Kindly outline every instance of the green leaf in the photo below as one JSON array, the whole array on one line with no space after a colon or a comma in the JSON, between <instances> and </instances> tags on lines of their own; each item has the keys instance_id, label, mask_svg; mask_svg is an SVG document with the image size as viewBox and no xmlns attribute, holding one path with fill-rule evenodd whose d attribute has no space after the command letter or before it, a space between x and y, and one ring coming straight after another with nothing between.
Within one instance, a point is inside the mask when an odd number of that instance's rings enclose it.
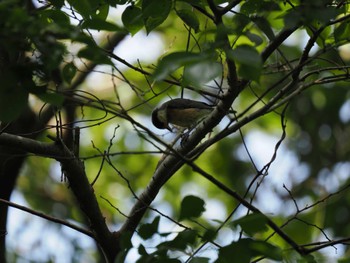
<instances>
[{"instance_id":1,"label":"green leaf","mask_svg":"<svg viewBox=\"0 0 350 263\"><path fill-rule=\"evenodd\" d=\"M145 240L151 238L156 232L157 234L160 217L158 215L153 221L152 223L145 224L141 225L138 231L139 236L143 239Z\"/></svg>"},{"instance_id":2,"label":"green leaf","mask_svg":"<svg viewBox=\"0 0 350 263\"><path fill-rule=\"evenodd\" d=\"M141 256L148 255L148 254L145 248L141 243L138 248L138 252Z\"/></svg>"},{"instance_id":3,"label":"green leaf","mask_svg":"<svg viewBox=\"0 0 350 263\"><path fill-rule=\"evenodd\" d=\"M184 198L181 203L180 216L180 220L199 217L205 210L205 202L200 198L196 196L191 195L184 197Z\"/></svg>"},{"instance_id":4,"label":"green leaf","mask_svg":"<svg viewBox=\"0 0 350 263\"><path fill-rule=\"evenodd\" d=\"M209 228L209 229L206 230L202 237L203 240L206 241L210 241L214 240L214 239L217 235L218 232L214 229Z\"/></svg>"},{"instance_id":5,"label":"green leaf","mask_svg":"<svg viewBox=\"0 0 350 263\"><path fill-rule=\"evenodd\" d=\"M89 18L90 17L92 12L92 8L89 1L87 0L67 0L70 5L82 16L85 18Z\"/></svg>"},{"instance_id":6,"label":"green leaf","mask_svg":"<svg viewBox=\"0 0 350 263\"><path fill-rule=\"evenodd\" d=\"M107 0L107 2L114 2L119 5L123 5L127 3L128 2L130 2L130 0Z\"/></svg>"},{"instance_id":7,"label":"green leaf","mask_svg":"<svg viewBox=\"0 0 350 263\"><path fill-rule=\"evenodd\" d=\"M254 251L255 256L263 256L274 260L278 260L278 261L282 260L282 251L280 248L273 245L265 241L262 241L252 240L250 247L251 250Z\"/></svg>"},{"instance_id":8,"label":"green leaf","mask_svg":"<svg viewBox=\"0 0 350 263\"><path fill-rule=\"evenodd\" d=\"M106 64L111 65L112 63L106 54L106 53L97 47L93 46L88 46L86 47L81 49L78 53L78 57L85 58L98 64Z\"/></svg>"},{"instance_id":9,"label":"green leaf","mask_svg":"<svg viewBox=\"0 0 350 263\"><path fill-rule=\"evenodd\" d=\"M264 17L258 16L254 16L250 19L256 24L258 28L262 30L265 35L271 40L273 40L275 37L275 35L270 24L266 18Z\"/></svg>"},{"instance_id":10,"label":"green leaf","mask_svg":"<svg viewBox=\"0 0 350 263\"><path fill-rule=\"evenodd\" d=\"M62 76L63 80L69 84L70 84L75 75L77 71L77 69L74 63L67 63L63 68L62 72Z\"/></svg>"},{"instance_id":11,"label":"green leaf","mask_svg":"<svg viewBox=\"0 0 350 263\"><path fill-rule=\"evenodd\" d=\"M144 25L143 20L142 13L141 9L135 6L128 6L124 11L122 15L122 21L127 30L133 35L137 33Z\"/></svg>"},{"instance_id":12,"label":"green leaf","mask_svg":"<svg viewBox=\"0 0 350 263\"><path fill-rule=\"evenodd\" d=\"M286 14L284 14L281 16L279 17L283 18L285 27L288 28L292 28L296 26L301 24L303 19L302 15L299 8L293 8L291 9L286 11ZM277 18L279 18L278 16Z\"/></svg>"},{"instance_id":13,"label":"green leaf","mask_svg":"<svg viewBox=\"0 0 350 263\"><path fill-rule=\"evenodd\" d=\"M324 48L327 44L327 39L328 41L330 40L329 37L332 31L330 27L328 27L324 29L318 37L317 36L316 42L320 47ZM313 37L314 35L314 30L312 30L308 27L306 30L306 31L310 37ZM313 22L309 24L313 25L312 26L312 28L317 29L318 27L318 22Z\"/></svg>"},{"instance_id":14,"label":"green leaf","mask_svg":"<svg viewBox=\"0 0 350 263\"><path fill-rule=\"evenodd\" d=\"M83 28L97 30L116 31L120 31L120 28L116 25L114 24L98 18L90 18L92 19L87 19L82 23L81 27Z\"/></svg>"},{"instance_id":15,"label":"green leaf","mask_svg":"<svg viewBox=\"0 0 350 263\"><path fill-rule=\"evenodd\" d=\"M263 43L263 39L258 35L250 32L249 31L245 33L246 35L249 39L249 40L255 44L255 46L258 46L262 44Z\"/></svg>"},{"instance_id":16,"label":"green leaf","mask_svg":"<svg viewBox=\"0 0 350 263\"><path fill-rule=\"evenodd\" d=\"M226 53L229 58L234 60L238 65L238 72L241 77L245 79L253 80L258 81L260 77L262 69L262 62L260 54L258 53L254 47L247 45L241 45L236 48L237 49L232 50L228 50Z\"/></svg>"},{"instance_id":17,"label":"green leaf","mask_svg":"<svg viewBox=\"0 0 350 263\"><path fill-rule=\"evenodd\" d=\"M35 95L42 101L55 106L60 107L63 105L64 100L64 96L62 94L52 93L39 93Z\"/></svg>"},{"instance_id":18,"label":"green leaf","mask_svg":"<svg viewBox=\"0 0 350 263\"><path fill-rule=\"evenodd\" d=\"M339 263L350 263L350 258L343 258L341 259L340 259L336 262Z\"/></svg>"},{"instance_id":19,"label":"green leaf","mask_svg":"<svg viewBox=\"0 0 350 263\"><path fill-rule=\"evenodd\" d=\"M180 1L182 2L186 2L186 3L194 6L198 6L204 8L205 6L206 5L207 5L206 1L203 2L202 0L178 0L180 3Z\"/></svg>"},{"instance_id":20,"label":"green leaf","mask_svg":"<svg viewBox=\"0 0 350 263\"><path fill-rule=\"evenodd\" d=\"M263 12L268 12L280 10L280 8L276 1L272 1L254 0L248 0L250 1L245 1L240 10L243 14L250 15L255 13L259 13L260 14Z\"/></svg>"},{"instance_id":21,"label":"green leaf","mask_svg":"<svg viewBox=\"0 0 350 263\"><path fill-rule=\"evenodd\" d=\"M244 232L251 236L255 234L260 232L264 232L268 230L267 223L267 218L262 214L257 213L253 213L234 221L233 223L235 226L240 225L240 226Z\"/></svg>"},{"instance_id":22,"label":"green leaf","mask_svg":"<svg viewBox=\"0 0 350 263\"><path fill-rule=\"evenodd\" d=\"M263 256L274 260L278 260L278 261L282 260L282 250L277 247L272 245L265 241L258 241L248 238L240 239L239 241L231 243L230 245L220 248L217 263L225 262L230 263L228 262L237 263L248 263L253 258L259 256Z\"/></svg>"},{"instance_id":23,"label":"green leaf","mask_svg":"<svg viewBox=\"0 0 350 263\"><path fill-rule=\"evenodd\" d=\"M337 43L343 40L349 40L350 38L350 23L347 21L346 21L342 23L337 27L335 28L334 32L334 36L335 40Z\"/></svg>"},{"instance_id":24,"label":"green leaf","mask_svg":"<svg viewBox=\"0 0 350 263\"><path fill-rule=\"evenodd\" d=\"M153 80L158 81L162 80L165 78L171 73L183 66L192 64L200 62L207 60L213 59L216 55L215 53L211 52L194 53L188 52L174 52L164 57L159 63L153 75Z\"/></svg>"},{"instance_id":25,"label":"green leaf","mask_svg":"<svg viewBox=\"0 0 350 263\"><path fill-rule=\"evenodd\" d=\"M70 25L70 21L68 16L63 12L61 10L51 9L46 9L48 10L44 10L40 11L40 15L41 15L52 20L53 21L57 24L62 25Z\"/></svg>"},{"instance_id":26,"label":"green leaf","mask_svg":"<svg viewBox=\"0 0 350 263\"><path fill-rule=\"evenodd\" d=\"M193 11L188 9L179 9L181 10L176 10L177 15L180 17L183 22L191 28L197 33L199 30L199 21L197 17Z\"/></svg>"},{"instance_id":27,"label":"green leaf","mask_svg":"<svg viewBox=\"0 0 350 263\"><path fill-rule=\"evenodd\" d=\"M191 263L209 263L210 259L211 258L201 257L194 257L188 262Z\"/></svg>"},{"instance_id":28,"label":"green leaf","mask_svg":"<svg viewBox=\"0 0 350 263\"><path fill-rule=\"evenodd\" d=\"M234 33L238 35L240 35L244 30L246 26L250 23L251 23L251 18L242 14L243 15L239 15L233 16L232 21L232 28ZM222 26L221 24L218 28L218 30L222 30ZM223 33L225 33L224 31Z\"/></svg>"},{"instance_id":29,"label":"green leaf","mask_svg":"<svg viewBox=\"0 0 350 263\"><path fill-rule=\"evenodd\" d=\"M59 9L63 6L64 2L64 0L50 0L49 2L55 7L58 9Z\"/></svg>"},{"instance_id":30,"label":"green leaf","mask_svg":"<svg viewBox=\"0 0 350 263\"><path fill-rule=\"evenodd\" d=\"M172 0L162 0L161 5L159 1L160 0L143 0L142 5L142 13L147 33L149 33L155 28L164 22L165 20L168 16L170 12L172 4Z\"/></svg>"},{"instance_id":31,"label":"green leaf","mask_svg":"<svg viewBox=\"0 0 350 263\"><path fill-rule=\"evenodd\" d=\"M109 5L105 4L101 5L100 5L96 11L96 12L97 13L92 16L94 17L101 20L106 20L108 16L109 12Z\"/></svg>"},{"instance_id":32,"label":"green leaf","mask_svg":"<svg viewBox=\"0 0 350 263\"><path fill-rule=\"evenodd\" d=\"M114 263L124 263L127 255L129 251L127 250L123 250L119 253L118 254L115 260L114 259Z\"/></svg>"},{"instance_id":33,"label":"green leaf","mask_svg":"<svg viewBox=\"0 0 350 263\"><path fill-rule=\"evenodd\" d=\"M210 61L203 61L205 62L201 62L185 66L183 78L183 86L192 85L199 88L200 88L205 84L219 76L222 72L222 65L216 62Z\"/></svg>"},{"instance_id":34,"label":"green leaf","mask_svg":"<svg viewBox=\"0 0 350 263\"><path fill-rule=\"evenodd\" d=\"M308 18L322 23L326 23L334 19L339 15L341 14L342 10L339 9L335 7L330 6L320 7L316 7L311 4L312 5L305 10L304 8L304 12L309 16Z\"/></svg>"},{"instance_id":35,"label":"green leaf","mask_svg":"<svg viewBox=\"0 0 350 263\"><path fill-rule=\"evenodd\" d=\"M168 250L168 249L179 250L184 250L188 247L186 246L192 245L195 243L197 235L196 231L188 229L186 229L178 234L173 240L164 242L158 245L157 247L161 250L162 248Z\"/></svg>"},{"instance_id":36,"label":"green leaf","mask_svg":"<svg viewBox=\"0 0 350 263\"><path fill-rule=\"evenodd\" d=\"M249 263L251 258L253 257L253 252L249 249L249 245L251 241L250 239L242 239L237 242L234 242L227 246L225 246L219 249L218 259L214 262L219 263Z\"/></svg>"},{"instance_id":37,"label":"green leaf","mask_svg":"<svg viewBox=\"0 0 350 263\"><path fill-rule=\"evenodd\" d=\"M297 260L297 263L318 263L318 262L313 255L305 255L307 256L302 256L301 258Z\"/></svg>"},{"instance_id":38,"label":"green leaf","mask_svg":"<svg viewBox=\"0 0 350 263\"><path fill-rule=\"evenodd\" d=\"M129 232L125 232L121 234L120 239L120 245L121 249L123 249L127 250L133 247L131 240L132 234Z\"/></svg>"}]
</instances>

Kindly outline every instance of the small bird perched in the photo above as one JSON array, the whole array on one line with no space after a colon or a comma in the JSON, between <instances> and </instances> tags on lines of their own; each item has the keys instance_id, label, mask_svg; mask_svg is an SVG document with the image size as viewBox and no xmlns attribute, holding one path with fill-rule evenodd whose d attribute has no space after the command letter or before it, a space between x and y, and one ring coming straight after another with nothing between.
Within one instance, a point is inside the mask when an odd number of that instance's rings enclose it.
<instances>
[{"instance_id":1,"label":"small bird perched","mask_svg":"<svg viewBox=\"0 0 350 263\"><path fill-rule=\"evenodd\" d=\"M203 102L187 99L177 98L164 103L159 107L153 110L152 115L152 122L154 126L160 129L167 129L172 132L172 131L168 123L185 128L190 128L194 126L208 115L213 111L213 107Z\"/></svg>"}]
</instances>

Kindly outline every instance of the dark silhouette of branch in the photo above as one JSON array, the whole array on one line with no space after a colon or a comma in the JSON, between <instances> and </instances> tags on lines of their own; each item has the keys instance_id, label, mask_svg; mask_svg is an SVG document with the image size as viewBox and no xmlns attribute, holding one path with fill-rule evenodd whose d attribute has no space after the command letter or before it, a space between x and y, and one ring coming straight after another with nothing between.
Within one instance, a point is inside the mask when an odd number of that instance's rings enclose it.
<instances>
[{"instance_id":1,"label":"dark silhouette of branch","mask_svg":"<svg viewBox=\"0 0 350 263\"><path fill-rule=\"evenodd\" d=\"M64 225L88 236L94 238L94 236L92 232L87 230L86 229L73 224L61 219L50 216L21 205L5 200L0 198L0 203L2 203L6 205L20 210L42 218L55 223L62 225Z\"/></svg>"},{"instance_id":2,"label":"dark silhouette of branch","mask_svg":"<svg viewBox=\"0 0 350 263\"><path fill-rule=\"evenodd\" d=\"M347 237L342 239L330 241L328 242L324 242L323 244L319 245L317 245L312 248L307 249L307 253L309 254L322 249L327 247L334 246L338 244L341 244L348 245L350 241L350 237ZM307 247L311 245L306 244L308 245L303 245L303 247Z\"/></svg>"},{"instance_id":3,"label":"dark silhouette of branch","mask_svg":"<svg viewBox=\"0 0 350 263\"><path fill-rule=\"evenodd\" d=\"M118 237L110 232L107 226L104 218L101 212L93 190L86 176L84 167L81 161L60 141L50 144L37 141L19 136L4 133L0 135L0 145L17 149L44 157L53 158L60 162L63 171L68 180L71 189L81 209L86 216L89 222L89 226L94 235L95 240L96 240L104 253L107 261L112 262L119 251Z\"/></svg>"}]
</instances>

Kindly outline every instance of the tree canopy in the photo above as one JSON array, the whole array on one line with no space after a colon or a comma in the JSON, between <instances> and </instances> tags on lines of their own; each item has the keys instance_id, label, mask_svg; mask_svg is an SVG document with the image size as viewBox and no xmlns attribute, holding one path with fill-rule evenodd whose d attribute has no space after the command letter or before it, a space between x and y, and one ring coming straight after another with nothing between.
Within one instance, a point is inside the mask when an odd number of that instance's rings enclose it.
<instances>
[{"instance_id":1,"label":"tree canopy","mask_svg":"<svg viewBox=\"0 0 350 263\"><path fill-rule=\"evenodd\" d=\"M347 262L350 255L350 124L350 2L342 0L231 0L126 0L38 1L2 0L0 8L0 262L240 262ZM204 102L213 108L210 114L192 127L185 130L172 126L172 131L157 129L151 122L152 111L161 104L177 97Z\"/></svg>"}]
</instances>

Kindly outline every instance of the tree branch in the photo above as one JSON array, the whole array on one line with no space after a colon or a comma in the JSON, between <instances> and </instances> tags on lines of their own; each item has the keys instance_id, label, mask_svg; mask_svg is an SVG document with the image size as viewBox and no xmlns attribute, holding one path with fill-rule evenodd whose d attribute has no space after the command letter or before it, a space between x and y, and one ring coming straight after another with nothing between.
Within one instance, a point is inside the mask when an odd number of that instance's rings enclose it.
<instances>
[{"instance_id":1,"label":"tree branch","mask_svg":"<svg viewBox=\"0 0 350 263\"><path fill-rule=\"evenodd\" d=\"M84 234L90 237L95 238L94 234L92 232L85 229L76 225L70 223L64 220L50 216L40 212L38 212L32 209L30 209L26 207L0 198L0 202L6 205L20 210L42 218L58 224L67 226L68 227Z\"/></svg>"},{"instance_id":2,"label":"tree branch","mask_svg":"<svg viewBox=\"0 0 350 263\"><path fill-rule=\"evenodd\" d=\"M73 153L61 142L57 142L53 144L40 142L19 136L4 133L0 135L0 145L11 147L41 156L55 159L61 163L62 169L69 182L69 185L81 209L88 219L90 223L90 228L92 231L96 240L105 254L106 260L113 261L119 250L118 237L109 231L99 207L94 191L89 182L85 173L84 167L81 161L75 157Z\"/></svg>"},{"instance_id":3,"label":"tree branch","mask_svg":"<svg viewBox=\"0 0 350 263\"><path fill-rule=\"evenodd\" d=\"M236 97L238 96L243 87L247 82L242 83L238 81L235 64L233 60L227 59L228 71L228 79L229 87L211 114L207 119L202 122L197 126L195 131L191 135L182 145L175 149L176 155L167 155L163 161L158 166L153 176L151 181L142 193L131 210L127 219L119 231L122 233L126 231L133 233L150 205L157 195L162 186L166 183L185 162L188 153L216 126L227 113ZM222 23L221 18L216 9L215 8L216 23ZM228 37L226 37L226 46L230 47Z\"/></svg>"}]
</instances>

